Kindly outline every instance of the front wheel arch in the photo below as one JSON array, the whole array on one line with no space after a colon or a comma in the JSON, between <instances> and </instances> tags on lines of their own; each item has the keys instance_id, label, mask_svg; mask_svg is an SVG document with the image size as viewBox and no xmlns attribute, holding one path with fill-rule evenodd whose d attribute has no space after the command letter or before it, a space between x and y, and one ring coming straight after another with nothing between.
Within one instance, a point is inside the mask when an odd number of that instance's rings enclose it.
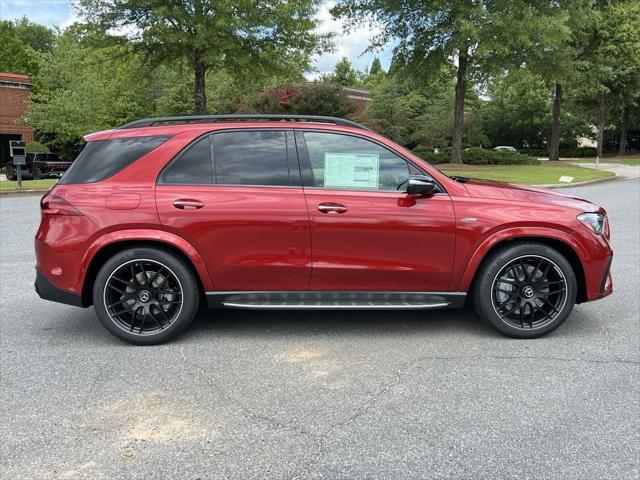
<instances>
[{"instance_id":1,"label":"front wheel arch","mask_svg":"<svg viewBox=\"0 0 640 480\"><path fill-rule=\"evenodd\" d=\"M569 245L559 240L552 238L534 236L536 237L522 237L510 238L500 241L491 247L484 255L480 263L474 273L469 289L472 292L477 281L477 278L488 258L497 250L520 243L539 243L550 247L558 251L561 255L565 257L571 266L576 277L577 289L576 304L582 303L587 300L587 293L586 280L582 264L575 250Z\"/></svg>"},{"instance_id":2,"label":"front wheel arch","mask_svg":"<svg viewBox=\"0 0 640 480\"><path fill-rule=\"evenodd\" d=\"M87 307L93 305L93 290L96 277L98 272L107 260L119 252L133 248L149 247L164 250L178 257L185 262L191 270L195 277L198 285L201 299L205 300L205 290L198 272L190 258L180 249L165 242L149 240L124 240L105 245L94 255L88 268L83 285L82 294L82 298L83 306Z\"/></svg>"}]
</instances>

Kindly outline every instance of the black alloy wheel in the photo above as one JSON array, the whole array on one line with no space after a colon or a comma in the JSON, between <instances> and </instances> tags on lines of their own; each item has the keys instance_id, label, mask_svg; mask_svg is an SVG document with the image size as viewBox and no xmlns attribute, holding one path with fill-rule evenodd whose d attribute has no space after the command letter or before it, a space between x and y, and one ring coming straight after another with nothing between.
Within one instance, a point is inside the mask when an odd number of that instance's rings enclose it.
<instances>
[{"instance_id":1,"label":"black alloy wheel","mask_svg":"<svg viewBox=\"0 0 640 480\"><path fill-rule=\"evenodd\" d=\"M553 321L560 313L567 298L567 281L564 274L556 264L547 258L535 255L529 255L515 259L502 268L493 280L492 295L492 301L495 312L503 321L516 328L525 329L534 329L543 327Z\"/></svg>"},{"instance_id":2,"label":"black alloy wheel","mask_svg":"<svg viewBox=\"0 0 640 480\"><path fill-rule=\"evenodd\" d=\"M107 281L104 293L104 302L107 311L112 320L120 327L133 334L143 335L154 334L169 327L178 316L183 304L183 292L181 284L175 274L166 266L153 260L141 259L125 263L112 273Z\"/></svg>"},{"instance_id":3,"label":"black alloy wheel","mask_svg":"<svg viewBox=\"0 0 640 480\"><path fill-rule=\"evenodd\" d=\"M472 293L472 298L476 311L481 318L503 334L516 338L534 338L542 336L558 328L569 316L575 303L577 291L577 282L575 273L569 261L557 250L547 245L535 242L511 242L491 252L483 262L475 276Z\"/></svg>"},{"instance_id":4,"label":"black alloy wheel","mask_svg":"<svg viewBox=\"0 0 640 480\"><path fill-rule=\"evenodd\" d=\"M163 343L179 334L194 318L200 305L201 293L193 268L183 259L161 247L142 246L120 251L106 261L96 276L93 288L93 301L96 313L102 324L114 335L132 344L146 345Z\"/></svg>"}]
</instances>

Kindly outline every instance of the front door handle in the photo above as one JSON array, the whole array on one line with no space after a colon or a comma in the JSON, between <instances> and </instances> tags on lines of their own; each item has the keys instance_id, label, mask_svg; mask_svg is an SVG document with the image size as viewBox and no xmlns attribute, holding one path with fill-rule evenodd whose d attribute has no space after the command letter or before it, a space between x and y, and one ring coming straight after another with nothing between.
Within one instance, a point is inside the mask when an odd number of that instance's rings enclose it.
<instances>
[{"instance_id":1,"label":"front door handle","mask_svg":"<svg viewBox=\"0 0 640 480\"><path fill-rule=\"evenodd\" d=\"M197 200L189 199L181 199L173 201L173 207L184 210L194 210L202 208L204 205L203 203Z\"/></svg>"},{"instance_id":2,"label":"front door handle","mask_svg":"<svg viewBox=\"0 0 640 480\"><path fill-rule=\"evenodd\" d=\"M342 204L336 203L320 203L317 208L321 213L330 214L342 214L347 212L348 208Z\"/></svg>"}]
</instances>

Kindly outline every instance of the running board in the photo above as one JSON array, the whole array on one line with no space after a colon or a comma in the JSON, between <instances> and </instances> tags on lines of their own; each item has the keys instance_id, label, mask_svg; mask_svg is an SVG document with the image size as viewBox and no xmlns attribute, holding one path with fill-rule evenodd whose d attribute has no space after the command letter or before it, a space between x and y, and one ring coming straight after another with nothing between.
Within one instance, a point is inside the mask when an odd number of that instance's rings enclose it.
<instances>
[{"instance_id":1,"label":"running board","mask_svg":"<svg viewBox=\"0 0 640 480\"><path fill-rule=\"evenodd\" d=\"M207 298L208 306L213 308L266 309L354 310L413 310L447 308L458 308L463 306L466 296L465 292L316 292L304 291L282 292L266 292L207 292Z\"/></svg>"}]
</instances>

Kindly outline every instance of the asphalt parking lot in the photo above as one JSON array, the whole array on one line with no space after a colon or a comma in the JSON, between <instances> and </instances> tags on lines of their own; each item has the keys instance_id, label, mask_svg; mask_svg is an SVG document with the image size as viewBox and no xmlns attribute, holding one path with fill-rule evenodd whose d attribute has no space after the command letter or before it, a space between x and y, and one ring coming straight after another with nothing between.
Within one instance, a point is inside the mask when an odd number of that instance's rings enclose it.
<instances>
[{"instance_id":1,"label":"asphalt parking lot","mask_svg":"<svg viewBox=\"0 0 640 480\"><path fill-rule=\"evenodd\" d=\"M101 327L92 311L40 301L33 289L34 269L32 238L39 221L38 196L0 197L0 385L1 477L9 479L111 479L115 478L250 479L558 478L605 479L639 478L640 335L640 180L622 180L564 190L600 203L609 211L613 232L615 294L601 301L578 306L563 327L545 338L525 341L504 338L482 324L470 310L432 312L255 312L226 310L203 313L177 341L157 347L132 347L117 340Z\"/></svg>"}]
</instances>

